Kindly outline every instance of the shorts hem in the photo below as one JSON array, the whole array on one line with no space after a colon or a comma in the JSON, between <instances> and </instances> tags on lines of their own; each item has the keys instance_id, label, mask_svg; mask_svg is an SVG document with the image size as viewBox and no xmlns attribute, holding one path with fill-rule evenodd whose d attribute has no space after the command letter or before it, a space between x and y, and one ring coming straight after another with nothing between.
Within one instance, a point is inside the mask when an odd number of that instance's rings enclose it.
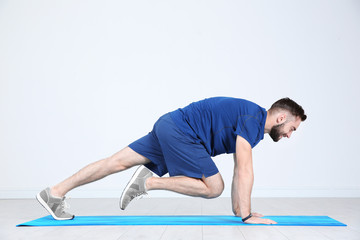
<instances>
[{"instance_id":1,"label":"shorts hem","mask_svg":"<svg viewBox=\"0 0 360 240\"><path fill-rule=\"evenodd\" d=\"M145 157L150 160L150 162L144 165L156 174L161 177L162 176L166 174L168 172L165 172L165 173L158 168L159 167L157 166L162 164L155 160L153 160L157 158L152 158L151 156L140 150L136 148L133 144L129 144L128 147L137 153Z\"/></svg>"}]
</instances>

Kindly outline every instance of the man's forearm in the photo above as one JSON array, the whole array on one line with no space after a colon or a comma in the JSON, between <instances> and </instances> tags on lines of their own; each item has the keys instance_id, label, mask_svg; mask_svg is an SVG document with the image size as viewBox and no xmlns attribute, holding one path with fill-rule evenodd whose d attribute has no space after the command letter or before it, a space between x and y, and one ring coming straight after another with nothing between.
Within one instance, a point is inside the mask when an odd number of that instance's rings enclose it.
<instances>
[{"instance_id":1,"label":"man's forearm","mask_svg":"<svg viewBox=\"0 0 360 240\"><path fill-rule=\"evenodd\" d=\"M251 193L254 179L252 159L252 150L251 145L243 138L237 135L236 146L236 152L234 155L234 171L232 189L232 195L233 211L235 215L244 218L248 216L251 212Z\"/></svg>"},{"instance_id":2,"label":"man's forearm","mask_svg":"<svg viewBox=\"0 0 360 240\"><path fill-rule=\"evenodd\" d=\"M254 178L252 168L250 169L241 169L235 168L234 170L234 174L232 186L232 201L233 211L235 215L243 218L247 216L251 213L251 195L253 184Z\"/></svg>"}]
</instances>

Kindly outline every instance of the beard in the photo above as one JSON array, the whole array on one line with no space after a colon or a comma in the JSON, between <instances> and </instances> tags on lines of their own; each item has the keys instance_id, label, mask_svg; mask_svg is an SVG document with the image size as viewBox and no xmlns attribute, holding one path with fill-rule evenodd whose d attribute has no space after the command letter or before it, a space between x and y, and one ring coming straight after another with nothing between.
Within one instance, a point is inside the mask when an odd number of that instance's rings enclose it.
<instances>
[{"instance_id":1,"label":"beard","mask_svg":"<svg viewBox=\"0 0 360 240\"><path fill-rule=\"evenodd\" d=\"M272 127L269 134L271 138L272 138L274 142L278 142L280 140L281 134L282 136L281 130L285 124L286 123L283 123Z\"/></svg>"}]
</instances>

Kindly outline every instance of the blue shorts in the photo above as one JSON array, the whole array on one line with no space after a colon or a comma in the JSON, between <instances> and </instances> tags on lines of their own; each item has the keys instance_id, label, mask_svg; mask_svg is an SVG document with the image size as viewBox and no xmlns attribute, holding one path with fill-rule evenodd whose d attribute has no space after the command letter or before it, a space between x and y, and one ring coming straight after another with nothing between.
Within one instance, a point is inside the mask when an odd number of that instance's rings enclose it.
<instances>
[{"instance_id":1,"label":"blue shorts","mask_svg":"<svg viewBox=\"0 0 360 240\"><path fill-rule=\"evenodd\" d=\"M147 167L161 177L168 172L170 176L186 176L196 178L209 177L219 172L215 164L203 145L197 140L181 131L172 120L170 114L168 113L159 118L159 120L155 123L152 131L147 135L130 144L129 147L138 153L149 159L152 162L145 165Z\"/></svg>"}]
</instances>

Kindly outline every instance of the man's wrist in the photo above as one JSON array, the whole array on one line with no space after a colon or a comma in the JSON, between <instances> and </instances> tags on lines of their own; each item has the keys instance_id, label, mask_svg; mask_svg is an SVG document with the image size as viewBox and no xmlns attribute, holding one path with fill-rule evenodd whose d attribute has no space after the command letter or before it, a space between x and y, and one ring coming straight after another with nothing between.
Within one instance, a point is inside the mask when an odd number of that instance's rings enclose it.
<instances>
[{"instance_id":1,"label":"man's wrist","mask_svg":"<svg viewBox=\"0 0 360 240\"><path fill-rule=\"evenodd\" d=\"M243 218L242 219L243 223L244 222L252 217L252 216L251 212L247 217Z\"/></svg>"}]
</instances>

